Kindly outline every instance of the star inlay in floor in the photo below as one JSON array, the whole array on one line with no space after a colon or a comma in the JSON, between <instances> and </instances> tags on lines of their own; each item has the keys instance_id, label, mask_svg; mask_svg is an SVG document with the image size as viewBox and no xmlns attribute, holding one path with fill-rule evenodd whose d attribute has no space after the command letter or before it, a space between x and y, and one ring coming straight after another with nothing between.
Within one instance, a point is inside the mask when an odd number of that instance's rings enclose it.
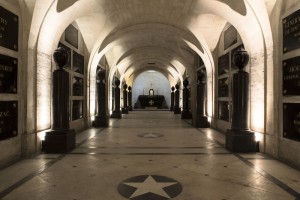
<instances>
[{"instance_id":1,"label":"star inlay in floor","mask_svg":"<svg viewBox=\"0 0 300 200\"><path fill-rule=\"evenodd\" d=\"M142 175L127 179L120 183L118 187L118 192L123 196L129 199L136 200L162 200L171 199L177 196L182 192L182 188L181 184L177 181L173 179L164 176L154 175Z\"/></svg>"},{"instance_id":2,"label":"star inlay in floor","mask_svg":"<svg viewBox=\"0 0 300 200\"><path fill-rule=\"evenodd\" d=\"M138 134L139 137L148 138L156 138L164 136L163 134L157 133L142 133Z\"/></svg>"}]
</instances>

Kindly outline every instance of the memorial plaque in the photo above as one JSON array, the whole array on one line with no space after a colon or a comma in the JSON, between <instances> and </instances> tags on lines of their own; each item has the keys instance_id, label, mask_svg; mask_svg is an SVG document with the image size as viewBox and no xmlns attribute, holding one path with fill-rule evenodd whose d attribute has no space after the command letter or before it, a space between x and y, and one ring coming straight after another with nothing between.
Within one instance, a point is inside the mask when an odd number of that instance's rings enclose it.
<instances>
[{"instance_id":1,"label":"memorial plaque","mask_svg":"<svg viewBox=\"0 0 300 200\"><path fill-rule=\"evenodd\" d=\"M18 132L18 102L16 101L0 101L0 140L2 140L17 136Z\"/></svg>"},{"instance_id":2,"label":"memorial plaque","mask_svg":"<svg viewBox=\"0 0 300 200\"><path fill-rule=\"evenodd\" d=\"M19 21L18 16L11 12L0 6L0 46L13 50L18 51L18 31Z\"/></svg>"},{"instance_id":3,"label":"memorial plaque","mask_svg":"<svg viewBox=\"0 0 300 200\"><path fill-rule=\"evenodd\" d=\"M218 119L221 120L230 122L229 121L229 102L227 101L219 101L218 104Z\"/></svg>"},{"instance_id":4,"label":"memorial plaque","mask_svg":"<svg viewBox=\"0 0 300 200\"><path fill-rule=\"evenodd\" d=\"M219 79L218 82L218 97L228 97L229 95L229 78L227 77L225 78Z\"/></svg>"},{"instance_id":5,"label":"memorial plaque","mask_svg":"<svg viewBox=\"0 0 300 200\"><path fill-rule=\"evenodd\" d=\"M283 52L285 53L299 48L300 46L300 10L298 10L286 17L282 20L283 28Z\"/></svg>"},{"instance_id":6,"label":"memorial plaque","mask_svg":"<svg viewBox=\"0 0 300 200\"><path fill-rule=\"evenodd\" d=\"M78 48L78 31L74 26L70 24L66 29L65 32L65 41L67 42L76 48Z\"/></svg>"},{"instance_id":7,"label":"memorial plaque","mask_svg":"<svg viewBox=\"0 0 300 200\"><path fill-rule=\"evenodd\" d=\"M81 100L73 100L72 103L72 120L75 120L83 118L83 101Z\"/></svg>"},{"instance_id":8,"label":"memorial plaque","mask_svg":"<svg viewBox=\"0 0 300 200\"><path fill-rule=\"evenodd\" d=\"M237 43L237 35L238 35L237 31L234 26L230 26L227 30L224 31L224 50L228 49L228 48L236 43Z\"/></svg>"},{"instance_id":9,"label":"memorial plaque","mask_svg":"<svg viewBox=\"0 0 300 200\"><path fill-rule=\"evenodd\" d=\"M231 51L231 70L238 70L238 68L239 67L235 66L233 56L236 51L242 48L245 49L244 46L244 44L242 44L238 46Z\"/></svg>"},{"instance_id":10,"label":"memorial plaque","mask_svg":"<svg viewBox=\"0 0 300 200\"><path fill-rule=\"evenodd\" d=\"M83 80L85 79L78 77L74 76L73 79L73 96L83 96L84 85L84 81Z\"/></svg>"},{"instance_id":11,"label":"memorial plaque","mask_svg":"<svg viewBox=\"0 0 300 200\"><path fill-rule=\"evenodd\" d=\"M219 75L225 74L229 72L229 53L225 53L227 54L221 56L221 57L218 58L218 75L221 76Z\"/></svg>"},{"instance_id":12,"label":"memorial plaque","mask_svg":"<svg viewBox=\"0 0 300 200\"><path fill-rule=\"evenodd\" d=\"M300 104L298 103L284 103L283 106L283 137L286 138L293 140L300 141Z\"/></svg>"},{"instance_id":13,"label":"memorial plaque","mask_svg":"<svg viewBox=\"0 0 300 200\"><path fill-rule=\"evenodd\" d=\"M18 60L15 58L3 55L0 54L0 93L17 93L18 73Z\"/></svg>"},{"instance_id":14,"label":"memorial plaque","mask_svg":"<svg viewBox=\"0 0 300 200\"><path fill-rule=\"evenodd\" d=\"M74 51L73 52L73 71L78 72L76 73L84 74L84 56L81 55Z\"/></svg>"},{"instance_id":15,"label":"memorial plaque","mask_svg":"<svg viewBox=\"0 0 300 200\"><path fill-rule=\"evenodd\" d=\"M300 95L300 56L285 60L282 62L283 68L282 66L282 71L283 95Z\"/></svg>"},{"instance_id":16,"label":"memorial plaque","mask_svg":"<svg viewBox=\"0 0 300 200\"><path fill-rule=\"evenodd\" d=\"M71 49L62 43L59 42L58 47L61 47L65 49L69 54L69 59L65 67L66 68L71 69Z\"/></svg>"}]
</instances>

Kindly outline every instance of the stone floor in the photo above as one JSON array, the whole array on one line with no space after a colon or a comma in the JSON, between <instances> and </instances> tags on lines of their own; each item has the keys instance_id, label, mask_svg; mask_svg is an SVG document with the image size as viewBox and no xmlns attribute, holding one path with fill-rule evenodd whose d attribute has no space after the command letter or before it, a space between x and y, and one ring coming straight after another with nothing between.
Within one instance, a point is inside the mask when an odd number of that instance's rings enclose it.
<instances>
[{"instance_id":1,"label":"stone floor","mask_svg":"<svg viewBox=\"0 0 300 200\"><path fill-rule=\"evenodd\" d=\"M0 199L7 200L119 200L127 199L142 200L163 200L167 199L186 200L289 200L300 199L300 172L288 166L261 153L251 154L233 154L224 149L224 135L212 129L197 129L191 126L189 121L181 120L179 116L167 111L136 111L124 116L122 120L110 120L110 127L105 129L89 129L77 135L77 148L68 154L40 154L33 158L24 160L0 171Z\"/></svg>"}]
</instances>

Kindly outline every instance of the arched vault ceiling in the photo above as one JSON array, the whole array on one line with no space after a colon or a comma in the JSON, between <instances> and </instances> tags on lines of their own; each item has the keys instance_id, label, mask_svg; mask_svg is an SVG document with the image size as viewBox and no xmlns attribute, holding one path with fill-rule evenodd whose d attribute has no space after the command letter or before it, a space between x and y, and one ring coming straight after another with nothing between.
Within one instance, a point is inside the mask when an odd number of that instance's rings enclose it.
<instances>
[{"instance_id":1,"label":"arched vault ceiling","mask_svg":"<svg viewBox=\"0 0 300 200\"><path fill-rule=\"evenodd\" d=\"M174 51L160 47L144 47L140 49L132 49L134 50L128 52L125 58L122 59L117 65L118 68L120 73L122 74L129 68L137 69L136 68L137 66L131 64L133 63L137 60L144 60L148 62L146 63L152 62L156 63L155 62L159 60L164 60L165 63L169 63L169 66L173 66L176 70L177 73L182 75L185 71L186 69L189 65L176 54L176 51ZM143 51L140 50L143 49Z\"/></svg>"},{"instance_id":2,"label":"arched vault ceiling","mask_svg":"<svg viewBox=\"0 0 300 200\"><path fill-rule=\"evenodd\" d=\"M175 55L180 57L180 63L186 68L191 66L190 58L194 55L189 46L195 47L194 51L206 54L214 50L224 26L228 20L236 26L243 25L242 18L247 21L252 20L253 24L256 19L249 7L250 4L262 4L261 0L172 0L172 3L168 0L42 0L44 1L31 0L36 3L36 8L42 7L46 5L52 6L48 10L44 9L35 9L35 16L41 15L40 20L33 20L33 27L38 27L38 23L43 23L43 17L45 24L54 21L51 35L60 34L57 36L51 36L51 40L57 41L61 35L59 31L73 20L75 20L81 32L88 50L91 54L91 59L99 60L104 53L106 55L108 64L112 67L123 60L128 60L128 57L135 60L135 54L126 57L126 53L138 48L143 52L143 47L147 47L151 46L158 49L156 56L161 57L163 54L163 49L171 49L178 53ZM265 0L265 5L270 13L276 0ZM177 64L172 63L174 57L168 56L161 58L177 67ZM46 34L38 39L47 41ZM41 28L45 32L50 30L46 28Z\"/></svg>"},{"instance_id":3,"label":"arched vault ceiling","mask_svg":"<svg viewBox=\"0 0 300 200\"><path fill-rule=\"evenodd\" d=\"M134 82L137 77L142 73L147 71L152 70L162 73L168 80L170 84L170 87L176 84L178 80L169 74L170 73L166 71L165 68L155 67L156 68L150 67L145 67L138 70L134 71L135 72L128 77L126 73L125 75L125 79L127 84L129 85L133 85Z\"/></svg>"},{"instance_id":4,"label":"arched vault ceiling","mask_svg":"<svg viewBox=\"0 0 300 200\"><path fill-rule=\"evenodd\" d=\"M124 73L124 78L127 80L132 78L132 75L136 74L137 71L154 70L159 70L164 72L164 74L169 74L172 78L177 80L179 77L178 78L178 73L175 67L168 63L164 60L160 60L156 59L155 60L147 59L139 59L141 60L136 60L136 61L130 64L130 65ZM151 64L148 63L151 62Z\"/></svg>"}]
</instances>

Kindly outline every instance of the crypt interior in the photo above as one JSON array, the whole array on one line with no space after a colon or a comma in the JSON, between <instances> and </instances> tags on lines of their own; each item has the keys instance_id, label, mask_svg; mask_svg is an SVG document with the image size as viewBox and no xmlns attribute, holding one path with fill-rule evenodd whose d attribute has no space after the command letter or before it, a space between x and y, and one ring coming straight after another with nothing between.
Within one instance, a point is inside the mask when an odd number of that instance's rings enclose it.
<instances>
[{"instance_id":1,"label":"crypt interior","mask_svg":"<svg viewBox=\"0 0 300 200\"><path fill-rule=\"evenodd\" d=\"M163 200L167 199L190 200L226 200L245 199L300 200L300 2L296 0L94 0L0 0L0 199L7 200L17 199L78 200Z\"/></svg>"}]
</instances>

